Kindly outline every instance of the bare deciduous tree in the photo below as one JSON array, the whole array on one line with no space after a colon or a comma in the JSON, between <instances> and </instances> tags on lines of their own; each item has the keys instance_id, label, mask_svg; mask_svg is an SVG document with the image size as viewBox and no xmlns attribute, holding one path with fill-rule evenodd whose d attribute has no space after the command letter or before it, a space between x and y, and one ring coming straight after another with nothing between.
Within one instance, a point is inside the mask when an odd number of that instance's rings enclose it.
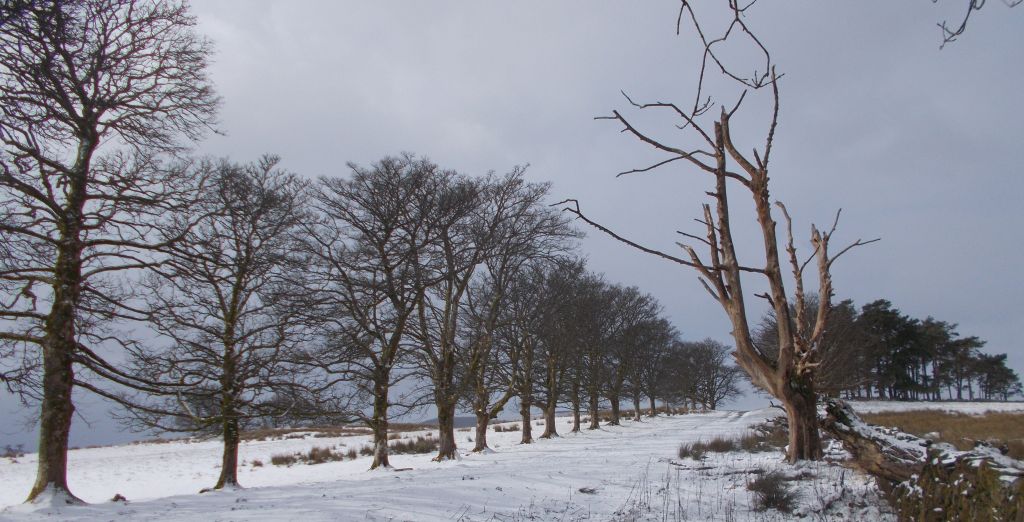
<instances>
[{"instance_id":1,"label":"bare deciduous tree","mask_svg":"<svg viewBox=\"0 0 1024 522\"><path fill-rule=\"evenodd\" d=\"M621 416L620 405L628 378L634 374L634 368L642 363L638 358L645 353L640 346L646 342L645 333L652 323L658 320L662 308L653 296L641 292L635 287L624 287L612 285L603 290L610 298L609 306L604 307L608 316L600 321L611 328L606 331L607 338L601 343L605 346L603 364L607 369L604 390L610 404L611 414L609 425L619 425Z\"/></svg>"},{"instance_id":2,"label":"bare deciduous tree","mask_svg":"<svg viewBox=\"0 0 1024 522\"><path fill-rule=\"evenodd\" d=\"M297 255L295 234L304 220L305 182L277 168L277 157L265 157L255 164L236 165L223 161L217 167L206 197L181 215L182 225L190 228L170 250L170 255L143 284L149 289L147 316L155 330L171 341L171 346L133 349L136 373L176 384L151 400L140 398L128 400L131 419L144 425L172 431L215 433L223 438L221 473L213 489L237 487L238 448L241 429L257 419L286 412L289 406L276 398L299 392L293 363L300 343L304 340L303 303L290 293L284 276L302 272L306 260Z\"/></svg>"},{"instance_id":3,"label":"bare deciduous tree","mask_svg":"<svg viewBox=\"0 0 1024 522\"><path fill-rule=\"evenodd\" d=\"M850 248L867 243L859 240L834 254L828 249L839 217L827 231L811 228L812 256L805 260L799 259L793 240L791 219L782 203L774 203L786 220L786 234L780 243L769 190L769 164L779 116L779 76L769 52L747 25L746 14L756 2L744 4L729 0L727 21L721 32L713 33L702 23L689 2L684 1L679 12L679 27L684 19L693 24L693 32L704 52L693 105L686 107L664 102L638 103L626 98L639 111L665 111L680 119L677 128L686 132L701 145L680 148L638 128L618 110L603 118L619 122L626 133L668 155L666 160L621 174L642 173L677 162L684 162L711 176L715 188L708 193L715 203L703 205L703 216L698 221L706 227L703 235L680 233L707 248L704 257L688 244L680 244L688 256L681 258L643 246L618 235L585 216L573 199L565 209L593 226L634 248L695 269L703 286L722 307L730 319L738 363L747 373L754 384L778 398L786 409L790 432L789 461L821 458L821 446L817 422L814 371L820 363L820 343L826 330L832 294L831 265ZM769 290L757 297L764 298L779 318L778 353L774 360L764 357L754 344L743 285L744 273L762 276ZM734 241L729 186L737 186L751 198L762 245L763 267L742 264ZM730 128L749 91L769 91L769 116L760 150L737 146ZM715 70L744 89L734 105L713 112L713 101L703 93L706 72ZM725 43L743 39L759 61L752 75L740 74L721 57ZM808 328L804 318L810 314L804 291L804 271L812 261L816 265L819 301L815 323ZM783 267L788 264L796 285L791 296L786 289ZM790 321L791 303L797 317Z\"/></svg>"},{"instance_id":4,"label":"bare deciduous tree","mask_svg":"<svg viewBox=\"0 0 1024 522\"><path fill-rule=\"evenodd\" d=\"M344 386L341 412L359 418L373 430L375 450L371 469L390 466L388 454L389 417L397 407L399 416L420 405L424 396L410 389L398 397L392 396L391 389L411 376L408 331L430 282L423 274L429 245L437 239L435 227L440 207L438 185L446 176L431 162L407 155L385 158L367 169L353 164L350 179L329 178L321 180L313 200L321 218L306 227L305 249L314 260L312 280L298 282L312 285L317 305L313 313L321 326L323 343L308 363L325 371L327 394L337 396L337 387Z\"/></svg>"},{"instance_id":5,"label":"bare deciduous tree","mask_svg":"<svg viewBox=\"0 0 1024 522\"><path fill-rule=\"evenodd\" d=\"M148 265L145 252L163 245L150 241L153 221L178 204L188 177L181 169L167 169L154 159L159 153L180 150L183 141L199 137L212 123L218 101L205 75L210 45L191 30L195 23L184 4L166 1L113 0L81 2L7 2L0 10L0 144L0 232L4 246L0 270L4 299L0 317L16 323L0 332L3 345L40 354L42 371L39 457L37 479L27 499L32 502L48 490L56 501L79 502L68 490L66 480L68 434L73 413L72 390L81 377L75 377L78 363L101 375L124 377L93 350L100 341L110 341L99 326L118 315L118 304L124 301L109 278L116 272Z\"/></svg>"},{"instance_id":6,"label":"bare deciduous tree","mask_svg":"<svg viewBox=\"0 0 1024 522\"><path fill-rule=\"evenodd\" d=\"M731 348L712 339L705 339L697 342L683 343L682 347L689 373L691 377L687 391L691 399L706 409L715 410L721 402L735 397L740 394L739 386L741 377L739 368L730 364L727 359Z\"/></svg>"},{"instance_id":7,"label":"bare deciduous tree","mask_svg":"<svg viewBox=\"0 0 1024 522\"><path fill-rule=\"evenodd\" d=\"M545 428L539 438L552 438L558 436L556 424L556 410L567 385L566 378L570 367L579 365L577 346L580 338L576 318L580 282L587 275L584 262L580 259L555 264L543 274L535 293L537 306L542 311L537 330L535 364L538 375L533 392L533 398L544 413ZM579 397L579 382L577 379L571 396L574 402L573 415L574 431L578 431L580 422Z\"/></svg>"},{"instance_id":8,"label":"bare deciduous tree","mask_svg":"<svg viewBox=\"0 0 1024 522\"><path fill-rule=\"evenodd\" d=\"M477 418L477 425L474 451L486 450L486 432L489 421L500 413L506 403L516 392L515 373L509 368L519 364L521 344L515 343L504 346L505 350L497 350L495 339L508 300L507 295L515 280L524 276L528 262L556 258L574 246L572 240L577 235L568 225L564 215L548 206L544 200L549 191L549 184L532 184L519 177L507 181L501 189L507 192L506 202L502 204L507 210L491 255L484 261L481 276L467 294L467 349L463 360L472 409Z\"/></svg>"},{"instance_id":9,"label":"bare deciduous tree","mask_svg":"<svg viewBox=\"0 0 1024 522\"><path fill-rule=\"evenodd\" d=\"M628 391L632 396L634 404L634 420L641 421L641 404L645 395L649 402L649 416L657 416L656 400L661 394L659 388L666 371L665 364L666 356L673 343L677 341L679 334L670 322L663 317L639 324L636 332L635 359L627 378Z\"/></svg>"},{"instance_id":10,"label":"bare deciduous tree","mask_svg":"<svg viewBox=\"0 0 1024 522\"><path fill-rule=\"evenodd\" d=\"M503 318L496 334L496 341L508 355L504 356L509 363L510 384L519 400L519 411L522 425L521 444L528 444L533 442L531 410L535 402L535 366L538 356L541 330L546 316L546 308L541 305L547 271L553 263L531 261L511 283L502 314Z\"/></svg>"}]
</instances>

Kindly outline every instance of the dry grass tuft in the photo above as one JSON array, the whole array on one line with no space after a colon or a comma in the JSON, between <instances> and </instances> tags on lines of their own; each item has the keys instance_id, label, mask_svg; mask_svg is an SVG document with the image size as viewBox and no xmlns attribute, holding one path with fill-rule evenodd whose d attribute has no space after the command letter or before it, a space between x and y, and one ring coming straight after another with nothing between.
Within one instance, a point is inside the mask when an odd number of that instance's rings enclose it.
<instances>
[{"instance_id":1,"label":"dry grass tuft","mask_svg":"<svg viewBox=\"0 0 1024 522\"><path fill-rule=\"evenodd\" d=\"M290 466L298 462L299 458L294 454L273 454L270 460L272 465L279 466Z\"/></svg>"},{"instance_id":2,"label":"dry grass tuft","mask_svg":"<svg viewBox=\"0 0 1024 522\"><path fill-rule=\"evenodd\" d=\"M706 442L702 441L698 441L694 443L685 443L680 446L678 452L679 459L690 458L701 461L708 452L724 453L737 450L740 446L737 440L718 436Z\"/></svg>"},{"instance_id":3,"label":"dry grass tuft","mask_svg":"<svg viewBox=\"0 0 1024 522\"><path fill-rule=\"evenodd\" d=\"M773 509L789 514L793 509L797 494L791 489L784 476L778 472L771 472L762 475L747 484L747 489L755 494L755 510L762 511Z\"/></svg>"},{"instance_id":4,"label":"dry grass tuft","mask_svg":"<svg viewBox=\"0 0 1024 522\"><path fill-rule=\"evenodd\" d=\"M397 454L415 454L430 453L438 449L438 442L435 438L421 437L417 437L414 439L409 439L397 441L390 446L390 452Z\"/></svg>"},{"instance_id":5,"label":"dry grass tuft","mask_svg":"<svg viewBox=\"0 0 1024 522\"><path fill-rule=\"evenodd\" d=\"M327 426L328 427L292 428L259 428L243 431L240 436L243 441L260 440L299 439L304 438L306 433L312 433L313 438L320 438L339 437L355 435L367 435L373 432L366 427L342 426Z\"/></svg>"},{"instance_id":6,"label":"dry grass tuft","mask_svg":"<svg viewBox=\"0 0 1024 522\"><path fill-rule=\"evenodd\" d=\"M330 447L313 447L307 453L277 454L271 455L270 463L276 466L290 466L300 462L312 465L335 461L343 461L346 455L339 451L335 451ZM259 461L253 461L253 467L258 467L264 465Z\"/></svg>"},{"instance_id":7,"label":"dry grass tuft","mask_svg":"<svg viewBox=\"0 0 1024 522\"><path fill-rule=\"evenodd\" d=\"M678 457L681 459L690 458L697 461L701 460L704 458L706 451L702 444L698 442L699 443L685 443L681 444L678 450Z\"/></svg>"},{"instance_id":8,"label":"dry grass tuft","mask_svg":"<svg viewBox=\"0 0 1024 522\"><path fill-rule=\"evenodd\" d=\"M340 452L335 452L329 447L313 447L307 452L305 460L310 464L319 464L332 461L340 461L344 459L344 454Z\"/></svg>"},{"instance_id":9,"label":"dry grass tuft","mask_svg":"<svg viewBox=\"0 0 1024 522\"><path fill-rule=\"evenodd\" d=\"M902 431L923 437L931 438L937 442L947 442L962 450L972 449L977 441L986 441L996 447L1006 446L1009 451L1008 455L1016 459L1024 459L1024 413L1002 412L989 412L982 415L972 415L938 411L917 410L913 411L873 413L861 415L865 421L873 424L897 428Z\"/></svg>"},{"instance_id":10,"label":"dry grass tuft","mask_svg":"<svg viewBox=\"0 0 1024 522\"><path fill-rule=\"evenodd\" d=\"M788 444L788 431L781 423L767 423L758 426L754 426L750 432L739 439L738 444L743 451L752 452L758 452L775 451L780 450Z\"/></svg>"},{"instance_id":11,"label":"dry grass tuft","mask_svg":"<svg viewBox=\"0 0 1024 522\"><path fill-rule=\"evenodd\" d=\"M7 458L13 460L17 458L24 457L25 454L22 448L22 445L6 445L0 454L0 458Z\"/></svg>"}]
</instances>

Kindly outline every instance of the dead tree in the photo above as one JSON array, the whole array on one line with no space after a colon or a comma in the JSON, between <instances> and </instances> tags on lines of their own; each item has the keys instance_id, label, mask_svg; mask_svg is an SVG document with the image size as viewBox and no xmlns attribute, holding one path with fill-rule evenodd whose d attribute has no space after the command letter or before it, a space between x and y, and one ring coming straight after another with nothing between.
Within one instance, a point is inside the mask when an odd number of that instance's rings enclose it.
<instances>
[{"instance_id":1,"label":"dead tree","mask_svg":"<svg viewBox=\"0 0 1024 522\"><path fill-rule=\"evenodd\" d=\"M14 346L41 360L40 440L37 478L27 500L41 500L45 491L56 501L78 502L68 490L66 480L68 436L73 412L72 389L86 377L75 372L85 366L95 376L122 381L131 379L97 354L96 344L118 340L104 329L123 311L119 305L127 300L115 275L151 264L148 253L165 245L152 241L153 223L182 202L183 189L191 181L184 170L163 167L157 158L200 136L212 124L218 101L205 74L211 45L192 31L195 21L183 3L161 1L112 0L100 2L6 2L0 10L0 174L0 243L5 245L0 263L1 319L16 322L0 331L0 341L8 349Z\"/></svg>"},{"instance_id":2,"label":"dead tree","mask_svg":"<svg viewBox=\"0 0 1024 522\"><path fill-rule=\"evenodd\" d=\"M212 489L236 488L240 431L259 419L285 413L289 406L272 398L298 394L300 388L293 363L300 343L305 340L303 312L306 304L290 292L286 277L303 271L306 260L297 253L295 234L308 215L304 212L305 184L294 175L277 168L277 157L265 157L255 164L237 165L223 161L218 165L205 198L182 214L180 223L198 222L169 251L169 257L141 284L148 289L145 314L153 328L170 342L168 347L157 341L132 351L135 373L175 384L165 389L146 390L156 395L152 399L111 396L127 403L130 419L145 426L170 431L209 433L222 437L221 473Z\"/></svg>"},{"instance_id":3,"label":"dead tree","mask_svg":"<svg viewBox=\"0 0 1024 522\"><path fill-rule=\"evenodd\" d=\"M959 21L952 24L945 20L937 24L942 33L942 42L939 47L941 48L948 44L954 42L966 31L968 23L972 15L977 11L981 10L986 5L986 0L967 0L967 8ZM1005 5L1012 8L1024 3L1024 0L1002 0ZM939 0L932 0L935 4Z\"/></svg>"},{"instance_id":4,"label":"dead tree","mask_svg":"<svg viewBox=\"0 0 1024 522\"><path fill-rule=\"evenodd\" d=\"M834 254L828 249L839 218L824 232L813 226L810 235L814 251L809 259L799 259L793 240L791 221L785 207L777 201L775 206L786 220L786 234L780 243L768 185L771 154L779 115L779 77L769 52L746 24L746 13L754 4L729 0L729 21L721 33L713 36L701 22L689 2L684 1L679 12L679 28L684 19L693 24L694 34L704 51L693 106L685 107L665 102L637 103L626 97L634 109L645 111L665 111L680 120L677 126L701 145L679 148L639 128L618 110L603 118L620 123L626 133L668 155L668 159L620 174L643 173L677 162L686 163L710 176L715 186L708 193L714 204L705 204L699 222L706 228L703 235L679 233L707 249L703 255L687 243L679 243L687 255L680 258L630 241L584 215L575 200L569 200L566 210L627 245L696 270L703 286L722 307L730 319L738 364L747 372L753 383L778 399L786 409L790 429L789 460L818 459L822 455L816 415L817 394L813 386L815 369L819 363L819 344L826 329L833 292L830 271L835 260L850 249L868 242L859 240ZM762 276L770 289L757 297L765 299L779 318L778 354L773 362L759 353L753 340L743 285L744 274ZM729 188L736 187L751 197L761 238L763 266L753 266L741 263L733 237ZM769 93L770 116L760 150L736 145L730 127L750 91ZM707 72L718 71L725 78L738 83L743 90L734 104L713 112L713 101L702 92ZM724 43L744 38L759 58L755 74L748 76L739 74L718 55ZM815 323L808 328L803 318L809 313L804 291L804 269L813 262L817 271L818 308ZM792 294L787 293L783 275L787 263L796 283ZM797 317L790 317L791 303Z\"/></svg>"},{"instance_id":5,"label":"dead tree","mask_svg":"<svg viewBox=\"0 0 1024 522\"><path fill-rule=\"evenodd\" d=\"M311 311L318 325L320 344L306 363L323 372L322 397L342 399L325 401L330 414L345 414L363 421L374 433L374 457L370 468L390 467L388 451L389 417L406 413L421 405L425 396L412 386L396 397L391 389L412 376L409 333L418 306L431 282L420 276L429 245L437 239L434 226L438 205L436 184L442 177L436 164L404 155L385 158L368 168L350 164L351 178L323 178L314 192L313 203L319 217L305 227L304 249L312 259L310 280L297 283L309 287L317 305Z\"/></svg>"}]
</instances>

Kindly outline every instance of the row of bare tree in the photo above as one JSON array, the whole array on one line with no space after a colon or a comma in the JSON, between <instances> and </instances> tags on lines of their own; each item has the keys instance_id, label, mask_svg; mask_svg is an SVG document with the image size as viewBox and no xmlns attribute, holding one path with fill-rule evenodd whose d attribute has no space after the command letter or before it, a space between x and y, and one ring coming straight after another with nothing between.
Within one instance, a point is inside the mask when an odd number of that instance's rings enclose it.
<instances>
[{"instance_id":1,"label":"row of bare tree","mask_svg":"<svg viewBox=\"0 0 1024 522\"><path fill-rule=\"evenodd\" d=\"M477 450L486 448L486 425L515 397L525 417L535 405L547 413L545 436L555 436L553 418L558 405L572 405L578 424L583 403L596 427L598 407L610 405L617 423L620 399L668 397L714 406L717 399L666 387L665 360L681 360L678 337L651 295L605 282L572 257L576 233L563 212L545 203L549 185L527 182L520 167L505 175L465 176L409 155L387 158L367 168L351 165L351 175L310 182L280 169L274 156L249 164L190 159L187 146L214 126L219 100L205 75L210 43L192 31L196 20L178 2L113 0L98 2L23 2L4 7L0 29L0 306L0 383L40 409L39 473L28 499L55 498L76 503L66 484L68 439L74 410L73 393L85 389L125 405L123 420L137 426L221 435L225 443L218 488L235 485L240 430L267 417L365 422L375 433L374 467L387 465L388 420L431 402L440 423L440 459L455 457L454 418L457 409L473 410L478 420ZM680 384L685 372L679 368L672 376Z\"/></svg>"},{"instance_id":2,"label":"row of bare tree","mask_svg":"<svg viewBox=\"0 0 1024 522\"><path fill-rule=\"evenodd\" d=\"M555 436L554 412L562 404L571 404L578 431L582 404L586 402L592 429L598 427L599 407L609 404L612 424L619 424L621 399L632 397L638 418L640 398L669 398L709 407L736 393L736 369L726 364L727 348L712 342L682 344L654 298L634 288L609 284L571 256L576 234L560 211L544 203L548 185L525 182L520 168L504 176L465 177L409 155L386 158L366 169L352 164L350 178L323 178L312 185L276 168L273 157L252 165L214 164L204 198L173 220L177 224L196 223L186 232L170 228L166 234L182 237L139 285L145 303L137 307L138 320L154 325L159 340L128 346L134 375L147 377L150 386L131 385L133 393L94 390L127 406L125 420L138 426L221 435L225 444L219 488L235 484L240 430L274 416L293 422L363 422L374 434L373 468L388 466L389 421L429 403L437 410L440 460L458 457L454 434L456 411L472 411L478 420L474 451L487 450L487 426L516 397L524 420L523 443L531 443L530 414L534 405L548 413L544 437Z\"/></svg>"},{"instance_id":3,"label":"row of bare tree","mask_svg":"<svg viewBox=\"0 0 1024 522\"><path fill-rule=\"evenodd\" d=\"M388 466L388 421L430 402L436 408L439 426L439 460L457 457L453 425L457 409L473 411L478 419L475 451L487 450L487 426L514 397L519 399L526 443L531 442L530 411L535 404L548 414L544 437L555 436L554 412L562 404L571 404L578 431L582 403L587 403L591 429L597 428L600 406L610 404L613 424L619 424L621 399L631 396L639 419L640 399L672 398L711 408L735 390L735 368L724 369L727 349L710 341L691 346L681 342L654 298L634 288L609 284L572 257L575 233L562 212L544 203L548 185L527 182L519 168L504 176L467 177L407 154L383 159L368 168L350 165L350 176L308 182L279 168L273 156L245 166L223 161L199 161L189 167L188 204L164 211L149 237L161 245L138 270L126 271L120 294L96 293L117 303L117 312L86 333L128 324L149 336L117 334L94 338L97 346L109 348L112 340L126 357L126 364L98 363L74 384L124 405L123 420L135 427L215 435L224 439L222 471L214 489L236 486L240 431L274 416L301 422L362 422L374 431L373 467ZM725 374L729 379L709 383L705 377ZM83 341L76 350L96 352Z\"/></svg>"}]
</instances>

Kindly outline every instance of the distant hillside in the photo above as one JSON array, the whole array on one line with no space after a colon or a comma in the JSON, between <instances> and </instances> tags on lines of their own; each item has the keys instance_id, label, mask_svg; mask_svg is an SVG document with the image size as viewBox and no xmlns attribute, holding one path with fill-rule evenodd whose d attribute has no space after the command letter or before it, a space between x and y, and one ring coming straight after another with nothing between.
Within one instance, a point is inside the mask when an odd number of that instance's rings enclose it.
<instances>
[{"instance_id":1,"label":"distant hillside","mask_svg":"<svg viewBox=\"0 0 1024 522\"><path fill-rule=\"evenodd\" d=\"M474 427L476 424L476 420L475 416L456 416L454 422L455 429L456 428ZM438 418L433 418L431 419L419 422L419 424L434 426L438 425Z\"/></svg>"}]
</instances>

